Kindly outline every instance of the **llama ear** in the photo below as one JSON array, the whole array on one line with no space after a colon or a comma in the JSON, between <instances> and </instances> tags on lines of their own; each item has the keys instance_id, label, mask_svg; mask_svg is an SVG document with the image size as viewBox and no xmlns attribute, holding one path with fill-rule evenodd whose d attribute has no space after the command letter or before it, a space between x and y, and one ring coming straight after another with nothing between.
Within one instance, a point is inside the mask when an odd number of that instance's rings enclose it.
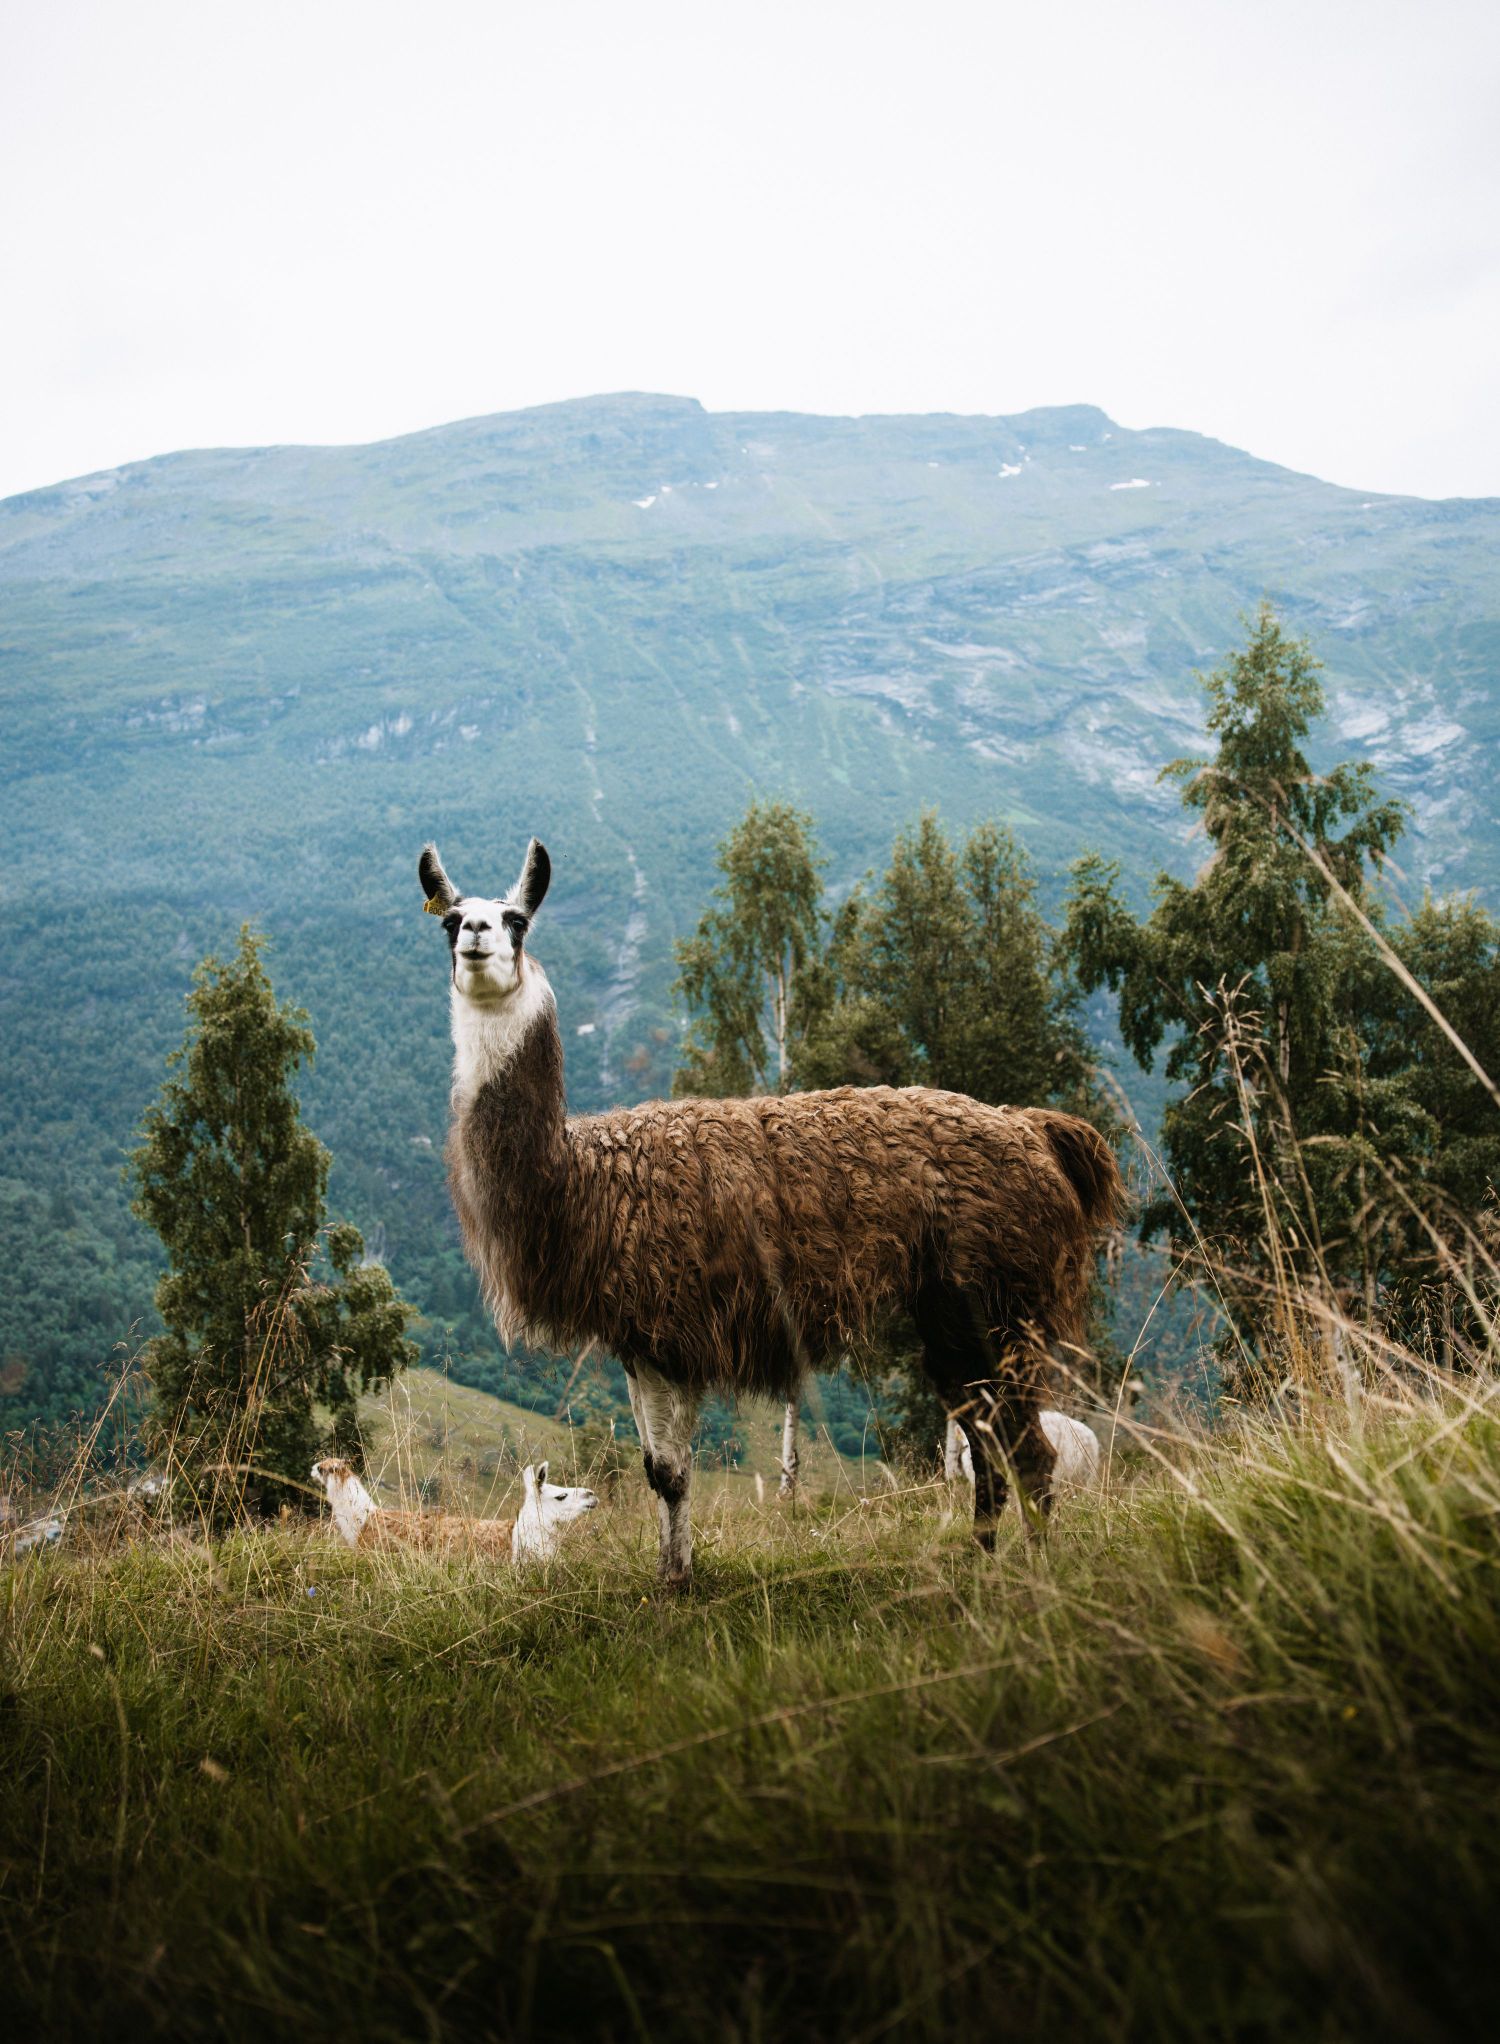
<instances>
[{"instance_id":1,"label":"llama ear","mask_svg":"<svg viewBox=\"0 0 1500 2044\"><path fill-rule=\"evenodd\" d=\"M539 840L533 838L530 842L522 870L511 897L528 919L536 914L547 891L551 875L551 865L548 853Z\"/></svg>"},{"instance_id":2,"label":"llama ear","mask_svg":"<svg viewBox=\"0 0 1500 2044\"><path fill-rule=\"evenodd\" d=\"M435 845L429 842L422 850L419 860L419 876L426 896L425 911L440 916L456 905L460 897L443 867Z\"/></svg>"},{"instance_id":3,"label":"llama ear","mask_svg":"<svg viewBox=\"0 0 1500 2044\"><path fill-rule=\"evenodd\" d=\"M545 1461L536 1466L535 1479L538 1488L544 1486L547 1480L548 1465Z\"/></svg>"}]
</instances>

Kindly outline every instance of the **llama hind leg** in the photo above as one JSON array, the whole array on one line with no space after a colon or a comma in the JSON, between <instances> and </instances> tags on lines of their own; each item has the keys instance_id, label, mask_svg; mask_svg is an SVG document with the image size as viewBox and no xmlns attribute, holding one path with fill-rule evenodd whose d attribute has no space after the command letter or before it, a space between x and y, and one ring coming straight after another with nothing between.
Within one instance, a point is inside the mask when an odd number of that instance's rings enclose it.
<instances>
[{"instance_id":1,"label":"llama hind leg","mask_svg":"<svg viewBox=\"0 0 1500 2044\"><path fill-rule=\"evenodd\" d=\"M972 1457L970 1454L969 1471L964 1470L964 1457L968 1446L958 1420L950 1413L945 1426L944 1451L944 1479L948 1482L956 1482L967 1473L972 1477Z\"/></svg>"},{"instance_id":2,"label":"llama hind leg","mask_svg":"<svg viewBox=\"0 0 1500 2044\"><path fill-rule=\"evenodd\" d=\"M975 1491L974 1535L982 1547L991 1548L1008 1497L1008 1478L1015 1474L1032 1525L1049 1509L1053 1451L1040 1426L1039 1374L1034 1350L991 1317L975 1295L949 1286L931 1283L918 1295L914 1315L923 1338L925 1371L968 1441Z\"/></svg>"},{"instance_id":3,"label":"llama hind leg","mask_svg":"<svg viewBox=\"0 0 1500 2044\"><path fill-rule=\"evenodd\" d=\"M632 1408L642 1445L646 1478L657 1498L660 1536L658 1578L665 1588L684 1589L692 1582L692 1548L690 1491L692 1470L691 1445L699 1399L643 1365L637 1365L629 1380Z\"/></svg>"},{"instance_id":4,"label":"llama hind leg","mask_svg":"<svg viewBox=\"0 0 1500 2044\"><path fill-rule=\"evenodd\" d=\"M962 1423L970 1447L976 1487L976 1534L983 1546L993 1546L994 1532L1006 1500L1006 1476L1013 1476L1028 1532L1038 1532L1050 1512L1053 1499L1052 1480L1055 1452L1040 1424L1040 1392L1030 1360L1023 1351L1004 1354L995 1377L966 1384ZM992 1489L988 1500L981 1488L979 1472L982 1458L992 1473Z\"/></svg>"}]
</instances>

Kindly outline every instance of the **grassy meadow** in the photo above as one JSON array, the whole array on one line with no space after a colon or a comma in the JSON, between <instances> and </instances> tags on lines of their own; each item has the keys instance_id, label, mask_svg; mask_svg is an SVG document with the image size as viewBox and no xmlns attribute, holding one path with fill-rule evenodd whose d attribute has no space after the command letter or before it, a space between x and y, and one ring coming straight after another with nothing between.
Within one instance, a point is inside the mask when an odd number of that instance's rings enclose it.
<instances>
[{"instance_id":1,"label":"grassy meadow","mask_svg":"<svg viewBox=\"0 0 1500 2044\"><path fill-rule=\"evenodd\" d=\"M349 1554L316 1526L59 1549L0 1569L4 1656L0 1688L0 1973L18 2034L491 2038L1448 2037L1476 2032L1500 1987L1493 1909L1500 1882L1500 1430L1490 1384L1413 1399L1375 1397L1196 1440L1143 1433L1115 1453L1104 1490L1061 1503L1044 1545L1011 1526L991 1558L963 1537L964 1492L820 1479L791 1510L739 1479L705 1491L692 1596L657 1598L653 1511L634 1473L546 1571L521 1576L464 1558Z\"/></svg>"}]
</instances>

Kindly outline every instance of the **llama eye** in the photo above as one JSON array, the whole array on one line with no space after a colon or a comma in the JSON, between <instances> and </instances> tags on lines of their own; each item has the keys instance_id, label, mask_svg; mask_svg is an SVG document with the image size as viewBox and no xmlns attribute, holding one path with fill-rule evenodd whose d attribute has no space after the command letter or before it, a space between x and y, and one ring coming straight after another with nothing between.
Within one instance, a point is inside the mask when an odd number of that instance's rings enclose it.
<instances>
[{"instance_id":1,"label":"llama eye","mask_svg":"<svg viewBox=\"0 0 1500 2044\"><path fill-rule=\"evenodd\" d=\"M457 932L461 922L461 915L456 910L443 917L442 926L451 936Z\"/></svg>"}]
</instances>

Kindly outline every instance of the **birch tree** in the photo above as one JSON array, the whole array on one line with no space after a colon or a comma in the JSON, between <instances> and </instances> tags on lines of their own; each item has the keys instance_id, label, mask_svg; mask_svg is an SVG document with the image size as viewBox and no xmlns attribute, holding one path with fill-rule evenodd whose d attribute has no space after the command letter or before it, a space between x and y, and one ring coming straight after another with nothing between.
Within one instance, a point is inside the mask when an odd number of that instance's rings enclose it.
<instances>
[{"instance_id":1,"label":"birch tree","mask_svg":"<svg viewBox=\"0 0 1500 2044\"><path fill-rule=\"evenodd\" d=\"M673 1091L680 1096L785 1092L792 1083L801 976L822 943L820 861L811 818L786 803L754 801L718 848L716 864L723 877L692 936L676 943L677 991L696 1014L683 1045Z\"/></svg>"}]
</instances>

